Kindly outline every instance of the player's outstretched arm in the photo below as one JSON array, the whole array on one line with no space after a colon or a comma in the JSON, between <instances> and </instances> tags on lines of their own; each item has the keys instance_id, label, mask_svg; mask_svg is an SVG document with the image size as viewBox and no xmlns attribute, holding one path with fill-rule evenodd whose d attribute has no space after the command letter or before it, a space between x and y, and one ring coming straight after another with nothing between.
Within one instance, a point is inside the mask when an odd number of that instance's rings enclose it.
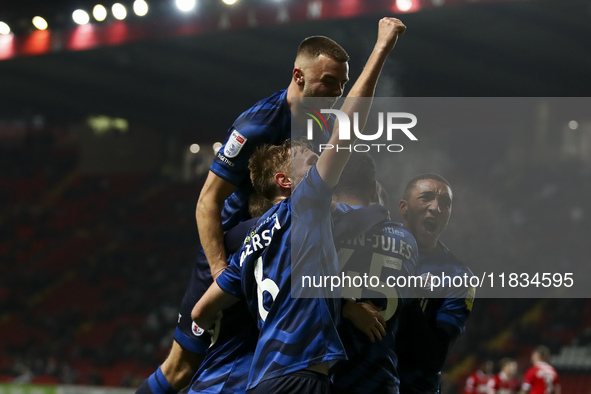
<instances>
[{"instance_id":1,"label":"player's outstretched arm","mask_svg":"<svg viewBox=\"0 0 591 394\"><path fill-rule=\"evenodd\" d=\"M199 197L195 213L200 241L211 270L212 277L215 279L227 265L221 219L221 213L225 199L235 190L235 186L210 171Z\"/></svg>"},{"instance_id":2,"label":"player's outstretched arm","mask_svg":"<svg viewBox=\"0 0 591 394\"><path fill-rule=\"evenodd\" d=\"M349 118L353 120L353 113L358 112L360 132L364 128L371 105L371 100L356 98L373 98L376 85L383 66L388 55L396 44L399 35L404 34L406 27L399 19L386 17L379 21L378 37L373 50L362 72L349 93L341 109ZM322 152L317 164L317 169L320 176L331 189L337 184L343 169L350 156L351 152L343 149L327 149ZM339 123L338 118L328 143L334 146L339 144ZM347 141L348 144L355 141Z\"/></svg>"},{"instance_id":3,"label":"player's outstretched arm","mask_svg":"<svg viewBox=\"0 0 591 394\"><path fill-rule=\"evenodd\" d=\"M213 283L206 292L196 304L193 309L191 315L193 321L201 328L207 330L211 328L219 316L220 312L228 308L238 302L239 298L223 291L215 281Z\"/></svg>"}]
</instances>

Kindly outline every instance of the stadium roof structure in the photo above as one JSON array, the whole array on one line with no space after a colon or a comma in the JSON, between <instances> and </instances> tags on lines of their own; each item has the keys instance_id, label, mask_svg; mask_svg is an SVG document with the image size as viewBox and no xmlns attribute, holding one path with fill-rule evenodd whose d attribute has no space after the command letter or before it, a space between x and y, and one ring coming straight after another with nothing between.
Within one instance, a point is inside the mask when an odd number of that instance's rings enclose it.
<instances>
[{"instance_id":1,"label":"stadium roof structure","mask_svg":"<svg viewBox=\"0 0 591 394\"><path fill-rule=\"evenodd\" d=\"M385 1L338 0L278 1L244 0L241 11L213 12L207 17L208 29L182 19L183 15L167 14L166 19L132 20L102 27L102 41L110 28L124 35L109 42L84 42L72 47L71 32L52 32L44 47L27 52L23 38L15 52L8 56L6 39L0 38L0 95L0 119L11 119L25 114L36 113L65 119L82 118L89 114L101 114L159 126L171 132L182 129L221 135L238 114L258 99L287 86L297 45L306 36L320 34L335 38L352 56L350 77L354 80L361 70L374 42L378 19L386 14L377 7ZM402 19L409 28L385 69L377 96L497 96L591 96L591 44L591 2L587 0L510 1L506 0L407 0L422 7L403 14L393 5L390 14ZM38 10L72 8L91 3L61 0L43 1L23 0L6 6L0 17ZM253 19L252 10L264 10ZM361 9L358 4L375 6ZM312 9L319 4L324 10Z\"/></svg>"}]
</instances>

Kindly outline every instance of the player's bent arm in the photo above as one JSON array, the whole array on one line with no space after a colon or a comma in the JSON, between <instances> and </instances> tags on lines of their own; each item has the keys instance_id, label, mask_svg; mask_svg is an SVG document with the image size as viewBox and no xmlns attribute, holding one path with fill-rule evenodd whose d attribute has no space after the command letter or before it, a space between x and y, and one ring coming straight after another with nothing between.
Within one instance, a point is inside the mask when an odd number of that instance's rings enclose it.
<instances>
[{"instance_id":1,"label":"player's bent arm","mask_svg":"<svg viewBox=\"0 0 591 394\"><path fill-rule=\"evenodd\" d=\"M226 198L230 196L236 187L232 184L210 171L199 196L195 214L196 218L200 241L211 270L212 276L215 278L227 264L226 260L227 256L224 247L224 242L221 219L221 212Z\"/></svg>"},{"instance_id":2,"label":"player's bent arm","mask_svg":"<svg viewBox=\"0 0 591 394\"><path fill-rule=\"evenodd\" d=\"M210 329L218 318L220 312L235 304L240 299L232 295L223 291L215 281L213 283L206 292L196 304L193 309L191 315L193 321L200 327L206 330Z\"/></svg>"},{"instance_id":3,"label":"player's bent arm","mask_svg":"<svg viewBox=\"0 0 591 394\"><path fill-rule=\"evenodd\" d=\"M362 72L349 93L341 109L347 115L349 119L353 119L353 113L358 112L358 124L360 132L364 128L371 105L371 100L356 99L362 97L369 98L374 96L375 88L383 66L388 55L396 44L398 37L405 32L406 26L399 20L395 18L382 18L379 23L378 38L371 54ZM349 158L351 152L344 149L325 149L321 154L317 164L317 169L321 178L329 188L334 188L338 182L343 169ZM339 144L339 121L337 117L332 134L327 144L335 146ZM354 141L347 141L347 143L354 143Z\"/></svg>"}]
</instances>

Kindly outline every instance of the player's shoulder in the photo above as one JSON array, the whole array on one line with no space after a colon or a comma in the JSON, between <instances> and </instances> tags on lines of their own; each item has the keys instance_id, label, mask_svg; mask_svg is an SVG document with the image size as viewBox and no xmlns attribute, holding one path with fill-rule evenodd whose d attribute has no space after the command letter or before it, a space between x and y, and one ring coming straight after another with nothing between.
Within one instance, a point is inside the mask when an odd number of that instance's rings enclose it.
<instances>
[{"instance_id":1,"label":"player's shoulder","mask_svg":"<svg viewBox=\"0 0 591 394\"><path fill-rule=\"evenodd\" d=\"M256 127L267 128L273 125L278 121L283 122L290 119L285 119L286 115L290 115L290 112L286 97L287 90L281 90L265 98L260 100L241 114L234 123L233 127L239 130L248 127Z\"/></svg>"},{"instance_id":2,"label":"player's shoulder","mask_svg":"<svg viewBox=\"0 0 591 394\"><path fill-rule=\"evenodd\" d=\"M274 106L283 104L283 101L286 100L287 94L287 89L284 89L277 91L270 95L260 100L250 108L264 108L268 106Z\"/></svg>"},{"instance_id":3,"label":"player's shoulder","mask_svg":"<svg viewBox=\"0 0 591 394\"><path fill-rule=\"evenodd\" d=\"M305 208L311 208L307 205L314 204L314 200L320 198L324 200L328 199L328 200L332 201L332 190L323 180L319 173L316 165L313 165L305 174L302 180L295 188L292 193L292 201L293 203Z\"/></svg>"},{"instance_id":4,"label":"player's shoulder","mask_svg":"<svg viewBox=\"0 0 591 394\"><path fill-rule=\"evenodd\" d=\"M258 219L256 223L253 227L253 231L257 232L260 228L276 225L277 222L283 221L285 216L287 212L291 209L290 204L291 197L287 197L270 208Z\"/></svg>"},{"instance_id":5,"label":"player's shoulder","mask_svg":"<svg viewBox=\"0 0 591 394\"><path fill-rule=\"evenodd\" d=\"M384 222L384 226L393 229L394 233L399 236L412 239L414 242L414 237L411 232L405 229L402 223L393 221L391 220L387 220Z\"/></svg>"},{"instance_id":6,"label":"player's shoulder","mask_svg":"<svg viewBox=\"0 0 591 394\"><path fill-rule=\"evenodd\" d=\"M227 231L224 235L224 239L225 249L228 253L233 253L237 251L240 247L246 235L248 235L258 221L258 217L252 218L240 223Z\"/></svg>"},{"instance_id":7,"label":"player's shoulder","mask_svg":"<svg viewBox=\"0 0 591 394\"><path fill-rule=\"evenodd\" d=\"M402 241L411 247L416 255L418 251L418 247L415 239L413 235L409 231L404 228L402 223L396 222L389 219L386 219L381 223L376 226L384 234Z\"/></svg>"},{"instance_id":8,"label":"player's shoulder","mask_svg":"<svg viewBox=\"0 0 591 394\"><path fill-rule=\"evenodd\" d=\"M527 369L525 373L525 377L531 376L535 376L538 370L539 370L538 366L534 365Z\"/></svg>"},{"instance_id":9,"label":"player's shoulder","mask_svg":"<svg viewBox=\"0 0 591 394\"><path fill-rule=\"evenodd\" d=\"M448 275L455 275L462 276L465 274L471 277L473 274L470 268L453 254L447 246L440 241L439 242L439 249L436 253L422 254L420 255L421 265L431 267L436 270L444 272Z\"/></svg>"}]
</instances>

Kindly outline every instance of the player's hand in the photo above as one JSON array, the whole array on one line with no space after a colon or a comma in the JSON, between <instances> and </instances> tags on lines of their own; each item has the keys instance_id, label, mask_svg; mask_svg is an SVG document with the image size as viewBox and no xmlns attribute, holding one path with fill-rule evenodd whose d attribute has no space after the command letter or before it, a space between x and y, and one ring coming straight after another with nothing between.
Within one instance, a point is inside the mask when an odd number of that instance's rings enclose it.
<instances>
[{"instance_id":1,"label":"player's hand","mask_svg":"<svg viewBox=\"0 0 591 394\"><path fill-rule=\"evenodd\" d=\"M389 52L393 49L397 41L398 37L403 35L406 30L406 26L399 19L395 18L388 17L384 17L379 21L378 38L376 43L376 47L381 48Z\"/></svg>"},{"instance_id":2,"label":"player's hand","mask_svg":"<svg viewBox=\"0 0 591 394\"><path fill-rule=\"evenodd\" d=\"M365 334L372 343L380 341L385 337L386 333L385 329L386 323L379 310L374 304L369 301L359 302L347 301L343 307L343 316L352 322L356 328Z\"/></svg>"}]
</instances>

